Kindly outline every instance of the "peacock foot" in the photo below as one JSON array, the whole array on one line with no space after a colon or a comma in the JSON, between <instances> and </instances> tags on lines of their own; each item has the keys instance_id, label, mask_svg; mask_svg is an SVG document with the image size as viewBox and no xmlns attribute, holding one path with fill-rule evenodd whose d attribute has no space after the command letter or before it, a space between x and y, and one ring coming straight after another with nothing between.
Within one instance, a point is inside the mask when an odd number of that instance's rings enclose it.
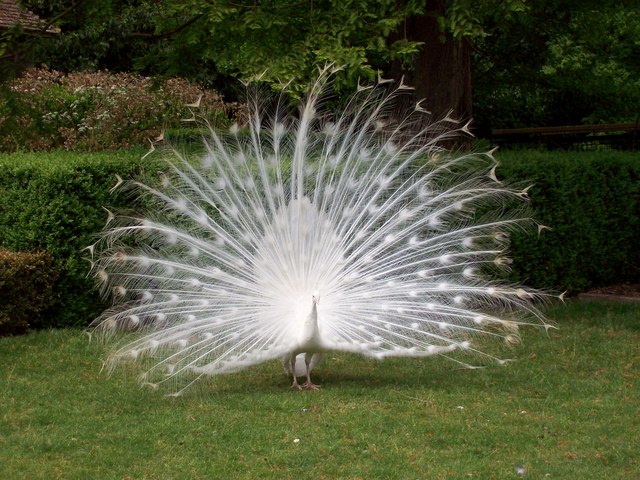
<instances>
[{"instance_id":1,"label":"peacock foot","mask_svg":"<svg viewBox=\"0 0 640 480\"><path fill-rule=\"evenodd\" d=\"M318 390L320 389L320 385L313 384L312 382L308 381L302 385L302 388L313 390Z\"/></svg>"}]
</instances>

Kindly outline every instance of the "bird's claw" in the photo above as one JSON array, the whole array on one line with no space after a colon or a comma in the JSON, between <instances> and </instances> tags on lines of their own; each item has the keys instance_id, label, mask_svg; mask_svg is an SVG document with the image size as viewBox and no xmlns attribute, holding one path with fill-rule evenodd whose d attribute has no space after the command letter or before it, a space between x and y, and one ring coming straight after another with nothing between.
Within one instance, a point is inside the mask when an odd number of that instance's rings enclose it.
<instances>
[{"instance_id":1,"label":"bird's claw","mask_svg":"<svg viewBox=\"0 0 640 480\"><path fill-rule=\"evenodd\" d=\"M320 389L320 385L313 384L313 383L308 381L301 385L296 382L291 385L291 388L294 389L300 390L304 389L313 390L318 390Z\"/></svg>"}]
</instances>

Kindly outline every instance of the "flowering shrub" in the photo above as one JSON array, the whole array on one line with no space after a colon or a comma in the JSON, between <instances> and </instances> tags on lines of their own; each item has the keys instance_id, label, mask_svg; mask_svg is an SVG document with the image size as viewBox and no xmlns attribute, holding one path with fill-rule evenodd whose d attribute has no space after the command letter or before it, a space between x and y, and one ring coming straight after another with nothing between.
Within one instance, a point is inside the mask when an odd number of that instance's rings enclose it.
<instances>
[{"instance_id":1,"label":"flowering shrub","mask_svg":"<svg viewBox=\"0 0 640 480\"><path fill-rule=\"evenodd\" d=\"M184 79L176 78L157 83L150 78L128 73L82 72L65 74L51 70L34 68L26 71L22 77L9 83L0 94L0 149L5 151L24 150L44 150L58 148L89 151L124 148L143 143L157 136L166 129L187 128L195 125L194 118L206 119L214 124L226 123L238 115L238 105L225 103L215 91L203 89Z\"/></svg>"}]
</instances>

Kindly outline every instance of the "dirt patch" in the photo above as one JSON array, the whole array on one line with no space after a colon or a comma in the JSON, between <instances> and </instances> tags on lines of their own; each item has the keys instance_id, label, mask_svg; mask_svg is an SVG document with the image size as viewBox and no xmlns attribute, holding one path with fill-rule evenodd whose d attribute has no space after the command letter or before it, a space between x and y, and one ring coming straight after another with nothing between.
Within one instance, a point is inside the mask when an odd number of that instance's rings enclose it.
<instances>
[{"instance_id":1,"label":"dirt patch","mask_svg":"<svg viewBox=\"0 0 640 480\"><path fill-rule=\"evenodd\" d=\"M636 283L634 284L622 284L598 288L578 295L579 298L592 299L601 299L622 301L631 302L640 302L640 283Z\"/></svg>"}]
</instances>

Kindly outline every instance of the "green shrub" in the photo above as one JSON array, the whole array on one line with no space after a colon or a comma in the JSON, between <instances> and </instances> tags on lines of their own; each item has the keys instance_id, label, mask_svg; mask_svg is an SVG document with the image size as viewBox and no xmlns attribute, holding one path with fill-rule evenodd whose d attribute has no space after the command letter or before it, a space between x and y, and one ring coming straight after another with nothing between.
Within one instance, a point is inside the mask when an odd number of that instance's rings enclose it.
<instances>
[{"instance_id":1,"label":"green shrub","mask_svg":"<svg viewBox=\"0 0 640 480\"><path fill-rule=\"evenodd\" d=\"M499 157L502 163L498 170L499 176L510 181L527 182L534 185L529 192L535 219L552 230L543 230L540 235L514 234L512 243L513 259L513 278L533 286L578 292L592 287L640 280L640 163L638 154L612 151L596 152L555 152L516 151L502 153Z\"/></svg>"},{"instance_id":2,"label":"green shrub","mask_svg":"<svg viewBox=\"0 0 640 480\"><path fill-rule=\"evenodd\" d=\"M43 315L46 310L53 302L53 288L58 275L53 266L53 258L47 252L12 252L0 248L0 336L24 333L30 326L37 327L43 323Z\"/></svg>"},{"instance_id":3,"label":"green shrub","mask_svg":"<svg viewBox=\"0 0 640 480\"><path fill-rule=\"evenodd\" d=\"M63 73L42 69L29 69L22 76L0 90L0 151L62 149L91 151L128 148L133 145L140 145L157 136L166 129L185 128L196 124L196 122L183 122L196 115L216 124L225 124L239 112L237 104L225 104L216 92L203 89L183 79L171 79L155 85L150 78L127 73L89 72ZM189 109L186 105L194 102L200 97L199 107Z\"/></svg>"},{"instance_id":4,"label":"green shrub","mask_svg":"<svg viewBox=\"0 0 640 480\"><path fill-rule=\"evenodd\" d=\"M45 250L53 256L56 269L61 274L53 292L55 300L47 316L36 327L73 326L84 326L97 315L104 306L93 288L93 280L87 276L89 270L88 253L82 250L94 242L105 223L107 215L103 207L115 209L126 207L127 198L111 197L108 190L116 183L115 173L124 178L134 177L142 171L155 173L160 165L150 157L141 162L142 150L83 154L65 152L0 154L0 247L14 251Z\"/></svg>"}]
</instances>

